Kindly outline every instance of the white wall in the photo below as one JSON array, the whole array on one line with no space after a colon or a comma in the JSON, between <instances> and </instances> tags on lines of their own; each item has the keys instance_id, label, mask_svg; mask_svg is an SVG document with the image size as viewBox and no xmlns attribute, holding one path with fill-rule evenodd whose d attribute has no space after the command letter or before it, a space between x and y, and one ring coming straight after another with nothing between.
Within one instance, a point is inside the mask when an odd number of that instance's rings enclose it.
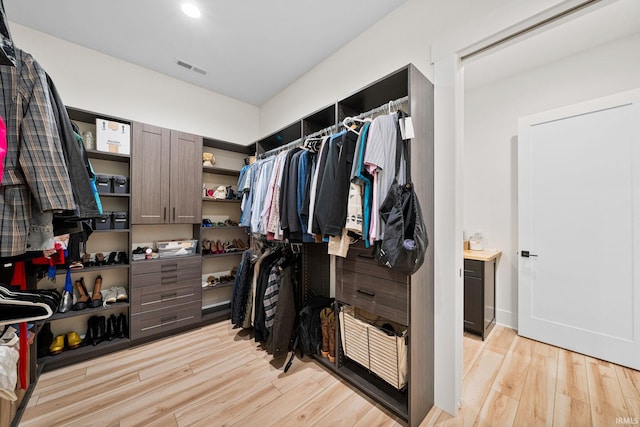
<instances>
[{"instance_id":1,"label":"white wall","mask_svg":"<svg viewBox=\"0 0 640 427\"><path fill-rule=\"evenodd\" d=\"M53 79L63 100L66 105L200 135L245 145L254 142L258 137L259 109L254 106L149 70L11 22L10 30L16 46L33 55Z\"/></svg>"},{"instance_id":2,"label":"white wall","mask_svg":"<svg viewBox=\"0 0 640 427\"><path fill-rule=\"evenodd\" d=\"M502 250L503 254L499 262L496 281L497 291L497 322L506 325L517 328L517 132L517 119L523 116L631 89L640 87L640 34L618 40L521 74L465 92L464 193L464 231L482 230L485 237L485 246ZM465 68L465 75L473 73L473 65Z\"/></svg>"}]
</instances>

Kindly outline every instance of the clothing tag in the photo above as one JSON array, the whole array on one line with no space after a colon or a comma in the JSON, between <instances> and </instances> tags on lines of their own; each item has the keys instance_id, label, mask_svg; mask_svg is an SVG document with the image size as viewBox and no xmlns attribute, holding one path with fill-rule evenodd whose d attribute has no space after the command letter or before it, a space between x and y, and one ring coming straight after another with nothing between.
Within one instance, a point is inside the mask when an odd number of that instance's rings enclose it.
<instances>
[{"instance_id":1,"label":"clothing tag","mask_svg":"<svg viewBox=\"0 0 640 427\"><path fill-rule=\"evenodd\" d=\"M398 122L399 128L400 128L401 136L403 140L406 140L405 133L405 123L404 118L400 118Z\"/></svg>"},{"instance_id":2,"label":"clothing tag","mask_svg":"<svg viewBox=\"0 0 640 427\"><path fill-rule=\"evenodd\" d=\"M415 137L415 134L412 122L412 118L410 117L405 117L403 121L403 127L404 131L403 135L403 139L411 139Z\"/></svg>"}]
</instances>

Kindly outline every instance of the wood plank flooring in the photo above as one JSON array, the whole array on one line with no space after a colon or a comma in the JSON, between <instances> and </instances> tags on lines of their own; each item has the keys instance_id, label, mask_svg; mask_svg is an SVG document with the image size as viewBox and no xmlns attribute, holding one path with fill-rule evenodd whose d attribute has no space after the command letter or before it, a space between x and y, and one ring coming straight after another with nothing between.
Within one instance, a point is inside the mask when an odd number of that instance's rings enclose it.
<instances>
[{"instance_id":1,"label":"wood plank flooring","mask_svg":"<svg viewBox=\"0 0 640 427\"><path fill-rule=\"evenodd\" d=\"M640 372L518 336L515 331L497 325L484 343L475 335L465 333L464 340L463 397L460 409L456 418L434 407L420 426L471 426L494 427L549 426L588 427L636 425L640 423Z\"/></svg>"},{"instance_id":2,"label":"wood plank flooring","mask_svg":"<svg viewBox=\"0 0 640 427\"><path fill-rule=\"evenodd\" d=\"M248 334L232 328L229 322L223 322L180 335L47 373L42 375L19 426L208 426L355 426L359 427L400 426L404 423L326 371L313 361L296 359L286 375L282 369L283 359L274 360L254 342ZM420 426L609 426L626 425L617 417L626 417L628 422L640 417L640 372L520 337L512 329L496 326L486 341L469 333L464 338L463 401L456 418L434 407Z\"/></svg>"}]
</instances>

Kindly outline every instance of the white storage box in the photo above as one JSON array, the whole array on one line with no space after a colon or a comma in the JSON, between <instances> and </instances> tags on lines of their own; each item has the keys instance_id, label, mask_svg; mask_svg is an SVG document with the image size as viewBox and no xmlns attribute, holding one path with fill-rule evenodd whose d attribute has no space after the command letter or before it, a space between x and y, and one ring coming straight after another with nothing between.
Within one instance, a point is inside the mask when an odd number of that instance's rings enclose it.
<instances>
[{"instance_id":1,"label":"white storage box","mask_svg":"<svg viewBox=\"0 0 640 427\"><path fill-rule=\"evenodd\" d=\"M175 241L159 241L155 243L157 247L159 256L161 258L177 256L192 255L196 253L197 244L197 240L177 240Z\"/></svg>"},{"instance_id":2,"label":"white storage box","mask_svg":"<svg viewBox=\"0 0 640 427\"><path fill-rule=\"evenodd\" d=\"M407 383L407 356L408 350L406 340L406 329L399 335L389 335L377 327L356 318L353 307L345 306L340 310L339 317L342 348L346 357L356 362L396 388L401 390Z\"/></svg>"},{"instance_id":3,"label":"white storage box","mask_svg":"<svg viewBox=\"0 0 640 427\"><path fill-rule=\"evenodd\" d=\"M113 153L118 154L130 155L130 143L131 139L130 134L130 125L125 123L116 122L98 118L96 121L96 146L98 151Z\"/></svg>"}]
</instances>

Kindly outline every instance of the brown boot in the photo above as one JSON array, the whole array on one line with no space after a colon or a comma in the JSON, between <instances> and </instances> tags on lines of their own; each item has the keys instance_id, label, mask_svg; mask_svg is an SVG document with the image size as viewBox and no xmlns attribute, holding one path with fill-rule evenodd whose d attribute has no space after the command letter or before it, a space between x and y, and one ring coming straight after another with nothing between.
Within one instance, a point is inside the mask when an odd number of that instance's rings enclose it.
<instances>
[{"instance_id":1,"label":"brown boot","mask_svg":"<svg viewBox=\"0 0 640 427\"><path fill-rule=\"evenodd\" d=\"M320 315L321 320L322 336L322 347L321 351L322 357L329 358L329 334L330 336L329 327L329 313L333 311L328 307L321 310Z\"/></svg>"},{"instance_id":2,"label":"brown boot","mask_svg":"<svg viewBox=\"0 0 640 427\"><path fill-rule=\"evenodd\" d=\"M335 314L333 310L331 310L328 316L328 324L329 348L329 352L328 357L330 362L335 362L336 348L336 339L335 318Z\"/></svg>"}]
</instances>

